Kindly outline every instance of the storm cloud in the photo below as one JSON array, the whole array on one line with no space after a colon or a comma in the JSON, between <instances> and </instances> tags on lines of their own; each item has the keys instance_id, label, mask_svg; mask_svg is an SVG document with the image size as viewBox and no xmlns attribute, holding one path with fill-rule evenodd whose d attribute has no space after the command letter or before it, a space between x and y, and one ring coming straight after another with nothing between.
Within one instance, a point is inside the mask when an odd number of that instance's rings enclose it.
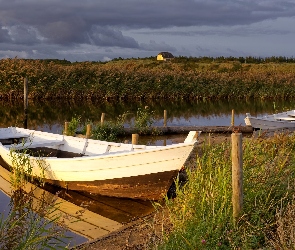
<instances>
[{"instance_id":1,"label":"storm cloud","mask_svg":"<svg viewBox=\"0 0 295 250\"><path fill-rule=\"evenodd\" d=\"M288 41L295 36L295 31L291 23L295 17L295 2L286 0L279 1L275 0L209 0L205 1L197 0L116 0L101 1L89 0L85 1L29 0L0 0L0 57L7 57L10 53L31 58L71 58L71 60L100 60L104 58L125 57L133 57L155 55L161 51L169 51L177 55L186 55L199 56L200 48L209 56L215 54L219 50L220 55L230 54L236 56L243 54L255 55L259 46L263 47L263 43L268 43L271 35L273 42L287 41L283 46L286 50L278 50L285 56L294 56L294 51ZM266 56L272 56L278 45L274 43L273 47L268 45L259 52ZM252 51L249 42L255 46ZM244 39L245 46L239 42ZM254 38L255 44L248 39ZM221 41L215 37L222 37ZM235 39L231 39L234 35Z\"/></svg>"}]
</instances>

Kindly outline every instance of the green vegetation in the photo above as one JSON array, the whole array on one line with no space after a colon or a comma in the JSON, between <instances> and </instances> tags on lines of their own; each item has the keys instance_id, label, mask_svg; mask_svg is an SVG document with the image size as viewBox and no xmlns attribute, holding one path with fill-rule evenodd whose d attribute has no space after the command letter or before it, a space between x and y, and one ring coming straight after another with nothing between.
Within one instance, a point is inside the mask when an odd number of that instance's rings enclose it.
<instances>
[{"instance_id":1,"label":"green vegetation","mask_svg":"<svg viewBox=\"0 0 295 250\"><path fill-rule=\"evenodd\" d=\"M202 156L197 157L195 170L188 173L189 180L182 190L178 190L177 198L173 200L166 200L170 220L173 226L170 233L164 234L164 243L156 249L294 249L295 241L294 229L295 223L294 216L295 168L295 134L277 134L273 138L263 139L252 139L243 141L244 195L244 205L242 213L236 224L233 222L231 196L231 146L229 142L211 146L204 146Z\"/></svg>"},{"instance_id":2,"label":"green vegetation","mask_svg":"<svg viewBox=\"0 0 295 250\"><path fill-rule=\"evenodd\" d=\"M30 99L107 100L147 100L163 98L174 100L179 99L194 100L213 99L243 99L247 98L270 99L285 99L295 97L295 66L293 58L276 57L263 59L250 57L244 58L194 58L178 57L169 62L158 61L154 58L136 59L115 59L107 63L95 62L70 63L65 60L36 60L4 59L0 60L0 99L8 99L23 98L23 78L27 77L29 81L29 95Z\"/></svg>"},{"instance_id":3,"label":"green vegetation","mask_svg":"<svg viewBox=\"0 0 295 250\"><path fill-rule=\"evenodd\" d=\"M46 162L42 159L42 155L39 155L40 159L37 160L32 163L29 156L30 154L30 149L26 148L25 148L21 150L17 150L13 147L11 147L10 150L10 156L12 163L11 170L12 174L11 176L11 180L10 180L14 189L15 190L22 189L24 185L25 185L29 182L33 181L33 178L40 183L42 183L45 175L45 171L47 166ZM24 145L24 141L22 144Z\"/></svg>"},{"instance_id":4,"label":"green vegetation","mask_svg":"<svg viewBox=\"0 0 295 250\"><path fill-rule=\"evenodd\" d=\"M88 124L90 124L92 128L91 138L96 140L115 141L121 136L121 137L125 135L124 124L128 116L131 113L127 112L118 116L115 120L107 121L102 124L94 124L91 120L87 120L82 126L81 123L81 118L73 117L69 123L68 121L68 130L64 129L64 134L73 136L78 130L80 125L81 129L81 133L86 136L86 129ZM154 111L151 111L147 105L143 108L138 108L134 121L134 125L130 123L130 128L134 127L136 132L142 135L152 134L153 135L159 135L160 132L155 129L151 127L154 121Z\"/></svg>"},{"instance_id":5,"label":"green vegetation","mask_svg":"<svg viewBox=\"0 0 295 250\"><path fill-rule=\"evenodd\" d=\"M124 124L126 117L129 114L127 113L122 114L124 115L119 115L115 121L107 121L102 124L103 125L99 124L93 127L92 136L93 139L109 141L115 141L119 138L117 137L124 135Z\"/></svg>"},{"instance_id":6,"label":"green vegetation","mask_svg":"<svg viewBox=\"0 0 295 250\"><path fill-rule=\"evenodd\" d=\"M140 108L137 110L135 119L134 124L135 129L136 129L139 134L146 134L150 133L152 124L153 124L154 120L155 112L150 110L148 106L145 106L144 109ZM156 131L152 131L152 134L157 134Z\"/></svg>"},{"instance_id":7,"label":"green vegetation","mask_svg":"<svg viewBox=\"0 0 295 250\"><path fill-rule=\"evenodd\" d=\"M66 129L64 129L63 134L70 136L74 136L77 130L79 125L81 122L81 117L74 116L74 118L73 116L70 122L68 122L68 128Z\"/></svg>"}]
</instances>

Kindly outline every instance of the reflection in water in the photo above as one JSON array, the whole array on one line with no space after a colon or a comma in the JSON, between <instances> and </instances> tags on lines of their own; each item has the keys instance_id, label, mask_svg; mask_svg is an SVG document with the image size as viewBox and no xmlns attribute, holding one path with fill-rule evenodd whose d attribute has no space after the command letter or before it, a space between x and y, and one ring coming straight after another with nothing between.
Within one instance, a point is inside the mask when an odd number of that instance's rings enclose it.
<instances>
[{"instance_id":1,"label":"reflection in water","mask_svg":"<svg viewBox=\"0 0 295 250\"><path fill-rule=\"evenodd\" d=\"M51 219L48 221L43 219L43 216L48 218L66 218L62 212L62 206L67 206L66 202L57 204L57 197L31 184L25 185L23 189L14 190L11 185L10 180L10 173L5 169L0 166L0 192L1 208L0 213L4 220L7 220L8 224L1 224L6 225L6 229L12 228L9 231L5 230L10 236L11 231L14 227L14 222L18 229L14 234L14 236L19 235L20 239L25 240L27 232L32 232L36 230L35 227L37 228L36 235L44 233L43 228L49 231L44 236L46 235L50 237L51 233L62 231L67 238L63 239L64 243L58 245L67 245L71 246L83 243L89 238L87 234L79 233L77 229L72 232L52 223L51 224ZM17 242L1 241L5 246L14 245L20 243L18 239L11 239ZM37 242L45 237L41 237L39 238L35 238ZM22 230L26 230L21 236ZM56 204L55 209L51 206ZM30 239L34 238L35 232L34 234ZM72 229L70 225L69 229Z\"/></svg>"},{"instance_id":2,"label":"reflection in water","mask_svg":"<svg viewBox=\"0 0 295 250\"><path fill-rule=\"evenodd\" d=\"M76 245L84 242L88 239L94 239L105 235L122 227L122 223L126 223L143 216L149 214L155 210L151 202L137 200L113 198L67 191L51 187L53 186L47 185L41 189L29 183L24 188L24 192L28 193L32 192L33 196L34 211L40 210L40 205L45 204L56 205L57 209L56 213L62 216L65 224L74 234L68 231L66 235L74 238L72 244ZM2 206L7 195L12 196L13 192L9 181L10 176L10 172L0 166L0 197ZM4 208L5 213L1 209L0 214L7 214L9 207L9 200L6 200L6 204ZM17 200L14 197L13 201Z\"/></svg>"},{"instance_id":3,"label":"reflection in water","mask_svg":"<svg viewBox=\"0 0 295 250\"><path fill-rule=\"evenodd\" d=\"M231 113L233 108L235 111L235 125L244 125L245 113L250 113L255 116L256 115L275 112L294 108L294 100L260 101L262 100L242 100L230 101L226 100L210 101L196 101L192 102L184 101L167 101L163 100L144 102L102 102L60 101L53 100L44 102L30 101L28 111L28 128L33 129L39 129L56 133L61 133L65 121L68 121L76 115L81 117L83 121L91 120L95 123L100 123L101 112L106 114L105 120L113 120L123 113L130 113L126 121L126 126L133 122L135 113L139 107L149 106L151 110L155 111L156 117L155 126L163 126L163 111L167 109L168 117L167 126L186 126L184 125L209 126L216 125L225 126L229 125L231 121ZM7 102L1 101L1 107L0 114L2 118L0 122L1 127L14 126L16 125L22 127L24 118L23 109L23 103L21 99L17 102Z\"/></svg>"},{"instance_id":4,"label":"reflection in water","mask_svg":"<svg viewBox=\"0 0 295 250\"><path fill-rule=\"evenodd\" d=\"M126 223L130 222L130 221L149 214L154 211L153 204L149 201L136 200L132 199L128 199L109 197L94 194L86 193L82 193L69 190L67 191L48 185L43 188L52 193L58 193L59 197L72 203L87 209L88 210L107 218L116 221L120 223Z\"/></svg>"}]
</instances>

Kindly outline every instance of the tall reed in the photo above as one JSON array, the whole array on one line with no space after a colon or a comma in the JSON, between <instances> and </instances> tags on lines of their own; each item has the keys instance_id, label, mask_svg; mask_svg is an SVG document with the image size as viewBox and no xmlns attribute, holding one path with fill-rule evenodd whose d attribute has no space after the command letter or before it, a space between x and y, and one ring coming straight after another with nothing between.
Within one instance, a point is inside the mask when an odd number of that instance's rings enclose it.
<instances>
[{"instance_id":1,"label":"tall reed","mask_svg":"<svg viewBox=\"0 0 295 250\"><path fill-rule=\"evenodd\" d=\"M157 62L155 58L143 59L134 59L111 61L106 63L84 62L72 64L60 64L38 60L4 59L0 60L0 99L10 100L23 97L23 77L26 76L29 80L30 92L29 99L41 99L94 100L117 100L168 99L172 100L181 99L201 100L205 99L230 99L234 98L241 99L249 98L264 99L287 99L295 96L294 83L295 68L294 63L284 63L280 61L275 63L242 63L237 60L221 60L217 63L211 60L198 61L192 58L186 60L177 60L166 63Z\"/></svg>"},{"instance_id":2,"label":"tall reed","mask_svg":"<svg viewBox=\"0 0 295 250\"><path fill-rule=\"evenodd\" d=\"M164 243L156 248L161 249L257 249L263 247L270 247L277 238L283 229L278 227L277 212L281 209L286 208L293 198L295 187L294 179L295 175L295 136L291 134L278 134L271 138L263 139L253 139L243 141L244 191L244 205L242 214L237 223L233 223L231 196L231 146L229 142L211 146L204 146L202 156L196 158L196 169L188 173L189 180L183 189L178 190L176 200L166 200L170 218L173 225L173 233L165 235Z\"/></svg>"}]
</instances>

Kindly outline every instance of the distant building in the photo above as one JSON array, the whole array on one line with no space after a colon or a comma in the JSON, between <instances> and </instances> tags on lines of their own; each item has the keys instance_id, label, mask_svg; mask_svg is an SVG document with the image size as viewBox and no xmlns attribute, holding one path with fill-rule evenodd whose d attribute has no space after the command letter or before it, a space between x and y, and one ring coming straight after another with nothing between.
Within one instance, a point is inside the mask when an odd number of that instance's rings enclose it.
<instances>
[{"instance_id":1,"label":"distant building","mask_svg":"<svg viewBox=\"0 0 295 250\"><path fill-rule=\"evenodd\" d=\"M164 61L173 59L175 57L169 52L160 52L157 56L157 60L161 60Z\"/></svg>"}]
</instances>

